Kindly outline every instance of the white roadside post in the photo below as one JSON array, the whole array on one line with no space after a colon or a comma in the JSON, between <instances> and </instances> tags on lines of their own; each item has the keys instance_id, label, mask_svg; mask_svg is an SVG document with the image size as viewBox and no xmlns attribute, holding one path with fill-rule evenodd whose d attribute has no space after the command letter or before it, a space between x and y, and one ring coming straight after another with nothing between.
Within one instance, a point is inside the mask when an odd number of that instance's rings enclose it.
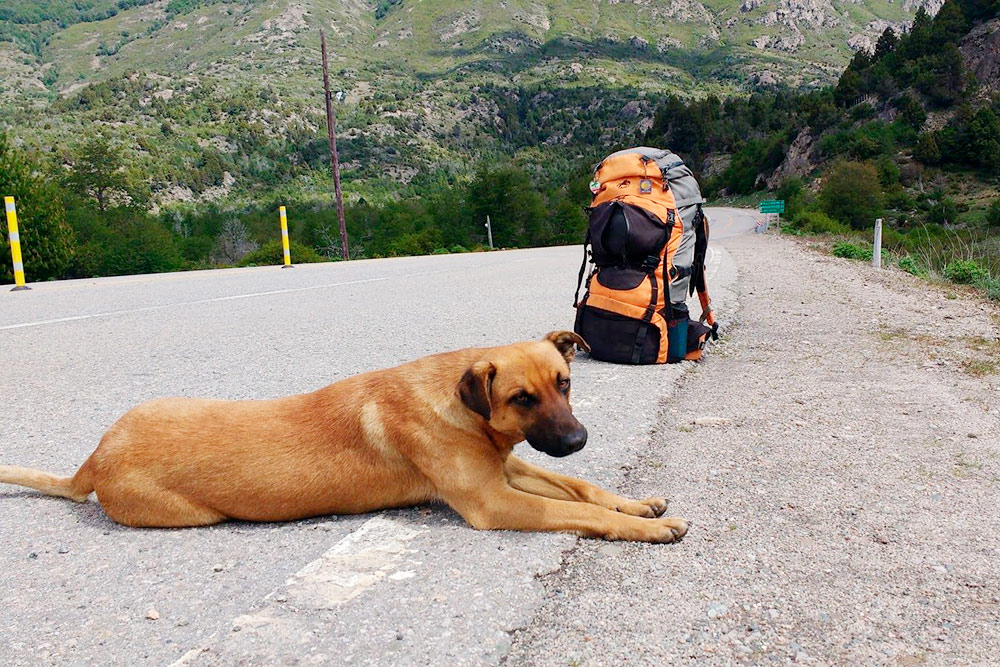
<instances>
[{"instance_id":1,"label":"white roadside post","mask_svg":"<svg viewBox=\"0 0 1000 667\"><path fill-rule=\"evenodd\" d=\"M874 242L872 264L874 268L881 268L882 229L883 219L880 218L875 221Z\"/></svg>"},{"instance_id":2,"label":"white roadside post","mask_svg":"<svg viewBox=\"0 0 1000 667\"><path fill-rule=\"evenodd\" d=\"M488 240L489 246L491 250L494 248L493 243L492 230L490 217L491 216L487 215L487 220L484 226L486 227L488 234Z\"/></svg>"}]
</instances>

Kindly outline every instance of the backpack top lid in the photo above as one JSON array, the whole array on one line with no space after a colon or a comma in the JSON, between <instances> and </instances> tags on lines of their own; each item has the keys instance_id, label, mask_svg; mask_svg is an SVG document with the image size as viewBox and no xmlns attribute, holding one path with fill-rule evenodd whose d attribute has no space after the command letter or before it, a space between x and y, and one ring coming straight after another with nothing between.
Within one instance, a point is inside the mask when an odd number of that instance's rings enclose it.
<instances>
[{"instance_id":1,"label":"backpack top lid","mask_svg":"<svg viewBox=\"0 0 1000 667\"><path fill-rule=\"evenodd\" d=\"M684 220L686 226L691 226L698 206L705 203L696 178L683 159L670 150L647 147L635 147L613 153L596 165L593 187L595 197L593 206L616 197L623 178L627 180L649 178L649 174L655 174L654 188L641 188L638 193L630 192L635 184L631 183L620 190L629 190L629 194L658 198L655 185L671 192L671 202Z\"/></svg>"}]
</instances>

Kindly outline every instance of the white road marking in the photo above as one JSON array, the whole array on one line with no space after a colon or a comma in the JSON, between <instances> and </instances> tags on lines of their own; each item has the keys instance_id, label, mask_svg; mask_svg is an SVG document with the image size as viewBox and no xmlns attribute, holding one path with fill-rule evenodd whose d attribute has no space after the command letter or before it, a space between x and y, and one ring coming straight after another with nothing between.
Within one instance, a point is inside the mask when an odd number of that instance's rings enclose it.
<instances>
[{"instance_id":1,"label":"white road marking","mask_svg":"<svg viewBox=\"0 0 1000 667\"><path fill-rule=\"evenodd\" d=\"M230 627L240 631L224 633L222 640L243 641L253 636L267 643L279 642L304 629L316 611L330 610L355 598L383 580L399 581L416 577L416 571L396 569L414 551L408 548L408 543L428 529L376 515L339 541L319 558L309 563L263 599L268 603L257 611L234 618ZM169 667L180 667L191 664L201 654L212 650L217 635L213 634L200 646L189 651ZM292 617L283 612L286 606L296 611Z\"/></svg>"},{"instance_id":2,"label":"white road marking","mask_svg":"<svg viewBox=\"0 0 1000 667\"><path fill-rule=\"evenodd\" d=\"M342 539L321 557L306 566L288 580L279 593L300 608L329 609L353 599L390 574L408 551L405 544L427 530L376 516ZM277 590L265 599L270 599L280 595Z\"/></svg>"},{"instance_id":3,"label":"white road marking","mask_svg":"<svg viewBox=\"0 0 1000 667\"><path fill-rule=\"evenodd\" d=\"M706 280L711 281L715 276L722 262L722 253L717 251L711 246L707 248L706 259Z\"/></svg>"}]
</instances>

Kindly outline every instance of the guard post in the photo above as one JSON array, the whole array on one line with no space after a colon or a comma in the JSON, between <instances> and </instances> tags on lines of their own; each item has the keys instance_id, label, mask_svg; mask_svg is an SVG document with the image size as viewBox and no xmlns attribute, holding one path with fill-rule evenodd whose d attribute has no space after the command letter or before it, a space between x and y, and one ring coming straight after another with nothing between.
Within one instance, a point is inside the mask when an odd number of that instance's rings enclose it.
<instances>
[{"instance_id":1,"label":"guard post","mask_svg":"<svg viewBox=\"0 0 1000 667\"><path fill-rule=\"evenodd\" d=\"M883 218L876 219L873 243L873 253L872 264L874 268L881 268L881 258L882 240L883 222Z\"/></svg>"},{"instance_id":2,"label":"guard post","mask_svg":"<svg viewBox=\"0 0 1000 667\"><path fill-rule=\"evenodd\" d=\"M290 259L290 250L286 211L286 207L282 205L279 209L280 222L283 254L283 264L282 268L294 268Z\"/></svg>"},{"instance_id":3,"label":"guard post","mask_svg":"<svg viewBox=\"0 0 1000 667\"><path fill-rule=\"evenodd\" d=\"M14 198L11 196L4 196L4 202L8 227L9 240L12 257L13 269L15 281L15 287L10 291L23 291L31 289L26 286L19 235L18 223Z\"/></svg>"}]
</instances>

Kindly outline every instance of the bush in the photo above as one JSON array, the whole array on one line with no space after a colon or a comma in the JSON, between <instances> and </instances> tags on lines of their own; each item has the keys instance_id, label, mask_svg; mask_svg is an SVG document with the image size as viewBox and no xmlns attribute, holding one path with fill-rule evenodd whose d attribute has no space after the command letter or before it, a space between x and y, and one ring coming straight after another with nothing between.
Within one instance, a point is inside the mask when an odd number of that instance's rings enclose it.
<instances>
[{"instance_id":1,"label":"bush","mask_svg":"<svg viewBox=\"0 0 1000 667\"><path fill-rule=\"evenodd\" d=\"M1000 301L1000 279L989 277L982 280L979 285L986 293L986 294L991 300Z\"/></svg>"},{"instance_id":2,"label":"bush","mask_svg":"<svg viewBox=\"0 0 1000 667\"><path fill-rule=\"evenodd\" d=\"M839 242L834 245L833 254L838 257L850 259L870 261L873 256L873 251L869 248L863 248L850 242Z\"/></svg>"},{"instance_id":3,"label":"bush","mask_svg":"<svg viewBox=\"0 0 1000 667\"><path fill-rule=\"evenodd\" d=\"M834 220L821 211L804 211L799 214L795 222L795 227L805 232L820 234L845 234L851 230L841 223Z\"/></svg>"},{"instance_id":4,"label":"bush","mask_svg":"<svg viewBox=\"0 0 1000 667\"><path fill-rule=\"evenodd\" d=\"M925 277L927 273L926 269L922 267L912 255L907 255L902 257L898 261L899 268L913 275L920 277Z\"/></svg>"},{"instance_id":5,"label":"bush","mask_svg":"<svg viewBox=\"0 0 1000 667\"><path fill-rule=\"evenodd\" d=\"M838 257L863 261L867 262L871 262L873 258L873 248L869 247L862 247L852 243L846 242L839 242L834 245L833 254ZM888 252L883 248L881 254L883 264L887 263L889 256Z\"/></svg>"},{"instance_id":6,"label":"bush","mask_svg":"<svg viewBox=\"0 0 1000 667\"><path fill-rule=\"evenodd\" d=\"M470 251L467 248L459 244L457 244L452 246L449 250L452 253L466 253Z\"/></svg>"},{"instance_id":7,"label":"bush","mask_svg":"<svg viewBox=\"0 0 1000 667\"><path fill-rule=\"evenodd\" d=\"M990 278L988 270L973 260L955 260L946 265L944 269L945 276L951 281L958 284L974 284L983 282Z\"/></svg>"},{"instance_id":8,"label":"bush","mask_svg":"<svg viewBox=\"0 0 1000 667\"><path fill-rule=\"evenodd\" d=\"M882 247L889 250L896 251L906 248L907 237L897 229L884 225L882 236Z\"/></svg>"},{"instance_id":9,"label":"bush","mask_svg":"<svg viewBox=\"0 0 1000 667\"><path fill-rule=\"evenodd\" d=\"M985 221L988 227L995 228L1000 228L1000 198L998 198L993 200L987 210Z\"/></svg>"},{"instance_id":10,"label":"bush","mask_svg":"<svg viewBox=\"0 0 1000 667\"><path fill-rule=\"evenodd\" d=\"M933 204L928 213L928 219L933 223L941 225L952 224L956 221L959 212L956 203L950 198L944 197Z\"/></svg>"},{"instance_id":11,"label":"bush","mask_svg":"<svg viewBox=\"0 0 1000 667\"><path fill-rule=\"evenodd\" d=\"M237 266L258 266L279 265L283 264L283 250L280 241L272 240L243 257ZM290 248L291 260L293 264L299 264L325 262L327 260L310 247L301 244L295 241L290 241Z\"/></svg>"}]
</instances>

